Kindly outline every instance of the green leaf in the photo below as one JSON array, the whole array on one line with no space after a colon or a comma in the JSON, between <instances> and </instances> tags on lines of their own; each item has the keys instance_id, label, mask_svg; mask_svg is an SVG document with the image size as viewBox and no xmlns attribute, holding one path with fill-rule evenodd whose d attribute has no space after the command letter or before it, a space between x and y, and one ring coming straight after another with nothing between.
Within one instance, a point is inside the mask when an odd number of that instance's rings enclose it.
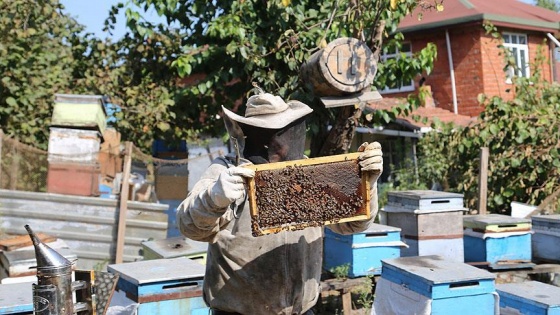
<instances>
[{"instance_id":1,"label":"green leaf","mask_svg":"<svg viewBox=\"0 0 560 315\"><path fill-rule=\"evenodd\" d=\"M7 97L6 99L6 103L10 106L15 107L17 106L17 101L12 97Z\"/></svg>"},{"instance_id":2,"label":"green leaf","mask_svg":"<svg viewBox=\"0 0 560 315\"><path fill-rule=\"evenodd\" d=\"M168 123L164 122L158 122L157 125L158 129L160 129L162 131L166 131L170 129L170 125Z\"/></svg>"}]
</instances>

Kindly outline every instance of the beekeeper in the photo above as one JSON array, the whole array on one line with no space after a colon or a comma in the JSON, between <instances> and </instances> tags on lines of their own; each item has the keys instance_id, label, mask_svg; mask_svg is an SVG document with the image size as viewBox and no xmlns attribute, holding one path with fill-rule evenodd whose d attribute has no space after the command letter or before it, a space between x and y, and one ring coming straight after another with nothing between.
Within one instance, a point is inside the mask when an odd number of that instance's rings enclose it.
<instances>
[{"instance_id":1,"label":"beekeeper","mask_svg":"<svg viewBox=\"0 0 560 315\"><path fill-rule=\"evenodd\" d=\"M305 119L313 110L299 100L286 102L277 96L262 92L249 97L244 118L223 107L225 124L232 141L238 149L239 156L235 151L225 157L219 157L213 161L178 209L177 222L182 233L188 238L209 243L203 292L205 300L212 310L212 314L313 314L311 309L317 302L320 292L320 278L322 270L323 227L310 227L302 230L283 232L256 237L252 236L249 202L245 202L247 194L244 177L254 177L254 171L240 166L249 163L257 164L292 160L304 158L305 134ZM371 220L348 222L328 226L336 233L349 234L366 230L378 211L376 182L382 170L382 153L380 143L362 144L363 153L359 156L361 171L371 171Z\"/></svg>"}]
</instances>

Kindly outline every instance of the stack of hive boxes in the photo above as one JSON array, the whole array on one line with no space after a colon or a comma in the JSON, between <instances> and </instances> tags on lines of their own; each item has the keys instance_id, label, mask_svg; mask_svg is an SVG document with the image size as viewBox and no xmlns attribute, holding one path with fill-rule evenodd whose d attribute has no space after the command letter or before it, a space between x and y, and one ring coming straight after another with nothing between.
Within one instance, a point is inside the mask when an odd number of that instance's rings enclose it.
<instances>
[{"instance_id":1,"label":"stack of hive boxes","mask_svg":"<svg viewBox=\"0 0 560 315\"><path fill-rule=\"evenodd\" d=\"M53 193L87 196L99 196L100 165L98 159L103 134L106 128L107 116L105 110L103 97L95 95L80 95L56 94L49 136L47 191Z\"/></svg>"},{"instance_id":2,"label":"stack of hive boxes","mask_svg":"<svg viewBox=\"0 0 560 315\"><path fill-rule=\"evenodd\" d=\"M531 222L529 219L515 218L505 215L497 214L488 214L486 215L473 215L464 217L464 241L465 261L474 264L479 263L487 266L492 269L504 269L532 267L531 238Z\"/></svg>"},{"instance_id":3,"label":"stack of hive boxes","mask_svg":"<svg viewBox=\"0 0 560 315\"><path fill-rule=\"evenodd\" d=\"M380 213L382 222L390 226L402 228L403 241L409 246L401 248L401 256L439 255L453 261L463 262L464 255L463 250L463 214L466 210L463 206L463 194L426 190L412 190L408 191L396 191L388 193L388 203Z\"/></svg>"}]
</instances>

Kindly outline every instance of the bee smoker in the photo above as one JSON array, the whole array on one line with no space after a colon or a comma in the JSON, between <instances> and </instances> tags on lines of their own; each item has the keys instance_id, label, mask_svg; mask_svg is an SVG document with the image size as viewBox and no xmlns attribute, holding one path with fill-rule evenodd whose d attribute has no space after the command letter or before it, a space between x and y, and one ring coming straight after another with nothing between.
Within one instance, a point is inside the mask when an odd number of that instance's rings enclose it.
<instances>
[{"instance_id":1,"label":"bee smoker","mask_svg":"<svg viewBox=\"0 0 560 315\"><path fill-rule=\"evenodd\" d=\"M74 314L72 279L72 262L48 246L41 242L28 225L24 225L34 245L37 264L37 275L38 283L32 285L33 293L33 298L34 314L41 315L70 315Z\"/></svg>"}]
</instances>

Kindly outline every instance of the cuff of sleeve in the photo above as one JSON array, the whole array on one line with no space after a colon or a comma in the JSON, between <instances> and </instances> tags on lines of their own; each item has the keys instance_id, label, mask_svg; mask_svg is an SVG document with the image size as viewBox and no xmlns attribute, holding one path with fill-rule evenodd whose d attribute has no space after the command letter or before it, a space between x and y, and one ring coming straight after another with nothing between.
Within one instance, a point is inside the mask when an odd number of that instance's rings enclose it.
<instances>
[{"instance_id":1,"label":"cuff of sleeve","mask_svg":"<svg viewBox=\"0 0 560 315\"><path fill-rule=\"evenodd\" d=\"M211 192L210 189L212 188L208 188L208 190L204 190L200 192L199 197L199 198L205 206L205 208L219 216L223 215L226 211L229 206L229 205L222 207L218 205L215 204L215 203L210 196Z\"/></svg>"}]
</instances>

